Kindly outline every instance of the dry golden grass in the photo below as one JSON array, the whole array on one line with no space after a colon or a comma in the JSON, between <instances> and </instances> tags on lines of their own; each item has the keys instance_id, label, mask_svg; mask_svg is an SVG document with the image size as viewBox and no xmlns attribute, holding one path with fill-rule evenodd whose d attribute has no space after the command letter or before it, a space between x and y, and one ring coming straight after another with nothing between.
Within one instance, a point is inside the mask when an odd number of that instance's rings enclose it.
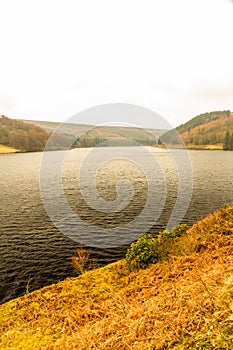
<instances>
[{"instance_id":1,"label":"dry golden grass","mask_svg":"<svg viewBox=\"0 0 233 350\"><path fill-rule=\"evenodd\" d=\"M55 349L60 350L83 349L143 349L233 349L233 206L229 206L209 216L192 227L186 235L176 240L168 248L171 258L144 270L129 273L123 260L95 270L89 271L76 278L71 278L57 284L44 288L2 305L0 309L1 321L1 349Z\"/></svg>"},{"instance_id":2,"label":"dry golden grass","mask_svg":"<svg viewBox=\"0 0 233 350\"><path fill-rule=\"evenodd\" d=\"M19 150L12 147L10 147L3 145L0 144L0 154L14 153L19 152L20 152Z\"/></svg>"},{"instance_id":3,"label":"dry golden grass","mask_svg":"<svg viewBox=\"0 0 233 350\"><path fill-rule=\"evenodd\" d=\"M192 149L196 150L200 149L201 150L223 150L223 144L218 143L220 144L210 145L198 145L188 144L187 147L188 149Z\"/></svg>"}]
</instances>

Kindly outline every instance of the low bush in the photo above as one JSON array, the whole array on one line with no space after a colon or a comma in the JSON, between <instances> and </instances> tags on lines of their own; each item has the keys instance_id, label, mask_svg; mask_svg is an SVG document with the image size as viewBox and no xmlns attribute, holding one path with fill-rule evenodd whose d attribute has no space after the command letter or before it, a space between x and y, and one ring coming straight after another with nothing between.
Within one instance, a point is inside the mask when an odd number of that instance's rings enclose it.
<instances>
[{"instance_id":1,"label":"low bush","mask_svg":"<svg viewBox=\"0 0 233 350\"><path fill-rule=\"evenodd\" d=\"M136 269L145 268L149 265L153 263L155 263L159 260L158 249L158 240L150 235L151 234L146 234L142 236L136 241L137 242L132 243L126 254L126 262L129 269L132 270Z\"/></svg>"},{"instance_id":2,"label":"low bush","mask_svg":"<svg viewBox=\"0 0 233 350\"><path fill-rule=\"evenodd\" d=\"M133 242L127 251L126 258L126 264L130 270L134 270L143 269L164 259L169 255L169 248L173 240L180 237L186 233L188 229L188 225L184 224L179 225L171 231L165 230L159 233L158 237L154 237L150 234L146 234L142 236L135 242Z\"/></svg>"}]
</instances>

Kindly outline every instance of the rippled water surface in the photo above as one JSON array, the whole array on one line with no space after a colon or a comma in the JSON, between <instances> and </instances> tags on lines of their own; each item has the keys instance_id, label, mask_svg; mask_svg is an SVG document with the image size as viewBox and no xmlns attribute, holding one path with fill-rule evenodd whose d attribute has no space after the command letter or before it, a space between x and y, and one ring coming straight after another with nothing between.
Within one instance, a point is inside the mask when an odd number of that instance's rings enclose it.
<instances>
[{"instance_id":1,"label":"rippled water surface","mask_svg":"<svg viewBox=\"0 0 233 350\"><path fill-rule=\"evenodd\" d=\"M1 263L0 297L1 303L25 293L27 288L31 291L46 285L51 284L75 274L71 266L71 258L79 244L63 234L52 223L45 210L40 196L39 178L42 153L0 155L0 203ZM70 152L64 165L62 174L64 191L67 201L74 212L87 222L102 228L114 227L130 222L141 213L146 202L148 193L148 185L146 177L142 170L133 163L128 163L123 159L118 159L102 165L96 178L96 188L102 198L110 202L117 199L116 187L119 180L126 179L130 181L134 192L131 202L122 210L115 213L104 214L91 208L84 200L77 185L77 174L83 159L91 151L87 149L77 149ZM211 151L189 151L193 169L193 182L194 186L191 203L183 221L190 225L200 218L227 203L233 202L233 152ZM151 232L157 232L166 226L177 196L178 174L166 151L151 148L152 153L159 163L163 164L164 174L166 179L167 195L165 207L158 221L154 223ZM99 264L105 264L123 257L127 247L117 247L119 248L92 249L92 255L96 257ZM92 175L90 170L86 175L85 187L88 192ZM139 160L145 157L143 148L134 148ZM122 155L127 154L127 150L122 149ZM156 181L163 181L164 179L154 177ZM182 151L176 150L177 154Z\"/></svg>"}]
</instances>

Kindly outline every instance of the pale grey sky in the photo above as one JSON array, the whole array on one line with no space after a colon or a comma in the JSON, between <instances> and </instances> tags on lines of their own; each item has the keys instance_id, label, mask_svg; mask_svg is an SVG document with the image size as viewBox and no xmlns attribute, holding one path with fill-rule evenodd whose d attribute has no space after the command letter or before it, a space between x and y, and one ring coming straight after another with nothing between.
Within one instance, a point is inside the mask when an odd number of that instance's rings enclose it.
<instances>
[{"instance_id":1,"label":"pale grey sky","mask_svg":"<svg viewBox=\"0 0 233 350\"><path fill-rule=\"evenodd\" d=\"M233 5L231 0L100 0L42 0L38 1L30 0L0 0L0 41L1 45L0 66L0 113L14 118L59 121L64 121L83 109L106 103L128 103L140 105L153 110L165 118L174 126L186 121L197 114L212 110L233 109L233 50L232 45L233 29Z\"/></svg>"}]
</instances>

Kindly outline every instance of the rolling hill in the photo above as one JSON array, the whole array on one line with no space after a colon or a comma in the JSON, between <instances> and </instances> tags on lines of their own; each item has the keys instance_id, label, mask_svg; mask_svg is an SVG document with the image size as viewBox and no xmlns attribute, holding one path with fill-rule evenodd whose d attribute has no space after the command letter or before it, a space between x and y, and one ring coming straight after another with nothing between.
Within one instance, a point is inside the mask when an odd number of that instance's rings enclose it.
<instances>
[{"instance_id":1,"label":"rolling hill","mask_svg":"<svg viewBox=\"0 0 233 350\"><path fill-rule=\"evenodd\" d=\"M164 132L164 130L160 130L144 129L133 127L107 126L96 126L65 123L61 124L56 122L37 121L27 120L17 120L9 118L5 116L0 116L0 142L1 148L6 154L6 150L11 151L41 151L44 149L52 133L56 130L56 133L53 137L53 141L47 149L55 150L56 149L64 149L84 147L93 147L104 142L104 146L108 146L109 141L122 139L120 140L122 141L109 144L117 146L122 145L130 146L129 140L133 140L143 145L153 145L157 144L159 138Z\"/></svg>"},{"instance_id":2,"label":"rolling hill","mask_svg":"<svg viewBox=\"0 0 233 350\"><path fill-rule=\"evenodd\" d=\"M61 124L56 122L25 120L24 121L11 119L4 116L0 116L0 145L9 146L22 151L39 151L43 150L51 134L57 130L49 149L63 149L81 147L94 147L98 145L108 146L110 141L113 146L113 141L121 139L120 143L115 143L114 145L130 145L128 141L133 140L143 145L152 146L158 144L158 140L164 143L168 146L177 147L183 147L183 142L189 149L220 149L233 150L233 113L228 110L211 112L198 115L187 122L170 131L150 129L145 129L134 127L112 126L97 126L66 123Z\"/></svg>"},{"instance_id":3,"label":"rolling hill","mask_svg":"<svg viewBox=\"0 0 233 350\"><path fill-rule=\"evenodd\" d=\"M206 148L223 149L227 132L233 133L233 113L228 110L224 111L218 111L207 113L202 114L195 117L186 123L179 126L175 129L169 131L162 135L161 141L169 145L181 146L182 140L188 148ZM181 141L180 136L182 139Z\"/></svg>"},{"instance_id":4,"label":"rolling hill","mask_svg":"<svg viewBox=\"0 0 233 350\"><path fill-rule=\"evenodd\" d=\"M143 145L153 145L157 144L159 138L164 132L164 130L154 129L145 129L134 127L112 126L98 126L67 123L59 124L61 123L42 121L35 121L30 120L26 121L29 122L44 129L47 132L51 133L55 131L57 135L61 135L66 138L68 143L74 145L71 147L93 147L104 142L108 140L113 140L122 139L126 141L129 140L133 140Z\"/></svg>"}]
</instances>

